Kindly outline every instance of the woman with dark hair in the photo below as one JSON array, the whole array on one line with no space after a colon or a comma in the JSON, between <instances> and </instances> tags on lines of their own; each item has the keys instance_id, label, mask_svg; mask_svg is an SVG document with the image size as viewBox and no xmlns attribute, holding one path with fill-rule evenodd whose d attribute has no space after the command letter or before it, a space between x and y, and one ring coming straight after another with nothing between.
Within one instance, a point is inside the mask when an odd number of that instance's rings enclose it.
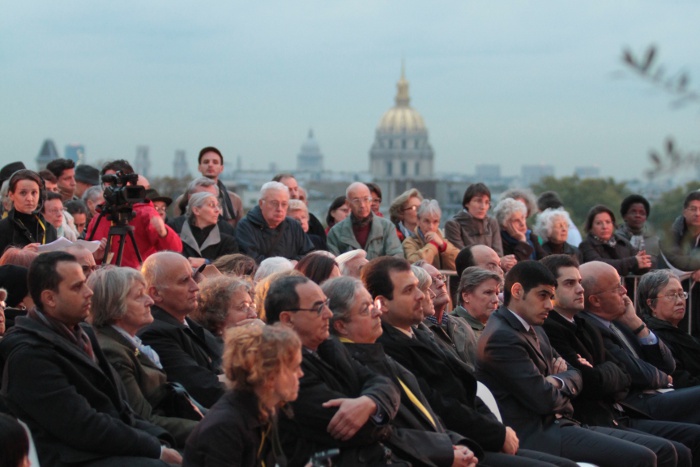
<instances>
[{"instance_id":1,"label":"woman with dark hair","mask_svg":"<svg viewBox=\"0 0 700 467\"><path fill-rule=\"evenodd\" d=\"M648 271L651 266L651 256L644 251L637 251L625 238L615 235L615 217L612 210L603 205L595 205L589 212L584 226L588 237L580 244L579 249L583 263L591 261L602 261L614 267L622 277L630 274L643 274Z\"/></svg>"},{"instance_id":2,"label":"woman with dark hair","mask_svg":"<svg viewBox=\"0 0 700 467\"><path fill-rule=\"evenodd\" d=\"M339 196L333 200L328 210L326 218L326 233L327 235L331 227L345 219L350 213L350 208L347 203L347 199L345 195L341 195L343 196Z\"/></svg>"},{"instance_id":3,"label":"woman with dark hair","mask_svg":"<svg viewBox=\"0 0 700 467\"><path fill-rule=\"evenodd\" d=\"M9 181L8 197L12 200L13 206L6 218L0 221L0 252L4 252L7 246L26 247L35 251L39 245L50 243L57 239L56 229L44 218L40 212L43 201L44 192L43 188L44 183L37 173L31 170L23 169L14 173Z\"/></svg>"},{"instance_id":4,"label":"woman with dark hair","mask_svg":"<svg viewBox=\"0 0 700 467\"><path fill-rule=\"evenodd\" d=\"M29 467L31 464L29 458L29 440L26 432L20 423L12 417L0 412L0 466L5 467Z\"/></svg>"},{"instance_id":5,"label":"woman with dark hair","mask_svg":"<svg viewBox=\"0 0 700 467\"><path fill-rule=\"evenodd\" d=\"M467 246L479 244L489 246L497 252L499 256L503 256L503 251L499 225L493 217L487 216L491 203L491 193L487 186L482 183L470 184L465 191L462 202L463 210L455 215L445 223L445 236L452 244L460 250Z\"/></svg>"},{"instance_id":6,"label":"woman with dark hair","mask_svg":"<svg viewBox=\"0 0 700 467\"><path fill-rule=\"evenodd\" d=\"M321 284L328 279L341 276L339 267L331 253L324 252L312 252L303 257L295 266L294 269L299 271L305 276L317 284Z\"/></svg>"},{"instance_id":7,"label":"woman with dark hair","mask_svg":"<svg viewBox=\"0 0 700 467\"><path fill-rule=\"evenodd\" d=\"M183 458L183 466L225 466L248 467L287 465L279 444L276 413L278 409L297 398L300 378L303 374L301 367L302 358L300 337L291 329L278 324L269 326L247 326L228 330L224 355L224 367L227 378L233 383L233 389L229 391L213 406L188 439Z\"/></svg>"}]
</instances>

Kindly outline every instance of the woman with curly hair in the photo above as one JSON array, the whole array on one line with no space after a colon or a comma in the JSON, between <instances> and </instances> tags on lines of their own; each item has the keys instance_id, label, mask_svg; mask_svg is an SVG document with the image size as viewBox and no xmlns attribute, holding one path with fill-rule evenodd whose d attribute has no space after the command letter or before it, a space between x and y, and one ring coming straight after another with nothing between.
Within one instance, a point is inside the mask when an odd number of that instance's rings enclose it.
<instances>
[{"instance_id":1,"label":"woman with curly hair","mask_svg":"<svg viewBox=\"0 0 700 467\"><path fill-rule=\"evenodd\" d=\"M233 389L229 391L215 404L193 432L186 444L183 466L233 466L248 467L286 465L286 460L281 450L277 432L276 411L286 403L297 399L299 385L299 379L303 374L301 367L301 343L296 333L290 328L278 324L270 326L247 326L228 330L224 355L224 367L226 375L233 384Z\"/></svg>"}]
</instances>

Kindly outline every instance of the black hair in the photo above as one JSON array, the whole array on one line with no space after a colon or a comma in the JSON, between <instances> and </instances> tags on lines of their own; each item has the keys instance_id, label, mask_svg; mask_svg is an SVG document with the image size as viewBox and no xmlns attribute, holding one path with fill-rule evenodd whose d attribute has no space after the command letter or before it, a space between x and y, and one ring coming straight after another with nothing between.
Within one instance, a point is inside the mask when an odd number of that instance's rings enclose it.
<instances>
[{"instance_id":1,"label":"black hair","mask_svg":"<svg viewBox=\"0 0 700 467\"><path fill-rule=\"evenodd\" d=\"M504 297L504 305L509 305L511 296L511 289L515 283L519 283L523 288L525 295L534 288L542 285L557 286L557 281L553 274L544 265L537 261L529 260L525 260L517 263L505 276Z\"/></svg>"},{"instance_id":2,"label":"black hair","mask_svg":"<svg viewBox=\"0 0 700 467\"><path fill-rule=\"evenodd\" d=\"M463 248L458 254L455 259L455 267L457 274L457 278L461 277L462 274L465 269L472 266L476 266L473 254L471 249L473 245L470 245Z\"/></svg>"},{"instance_id":3,"label":"black hair","mask_svg":"<svg viewBox=\"0 0 700 467\"><path fill-rule=\"evenodd\" d=\"M584 227L586 232L590 232L592 228L594 219L598 214L603 213L607 213L610 215L613 225L615 225L616 221L613 211L606 206L602 205L596 205L589 210L585 223Z\"/></svg>"},{"instance_id":4,"label":"black hair","mask_svg":"<svg viewBox=\"0 0 700 467\"><path fill-rule=\"evenodd\" d=\"M334 267L338 266L337 262L332 258L326 255L312 252L306 255L298 261L294 268L317 284L320 284L329 279Z\"/></svg>"},{"instance_id":5,"label":"black hair","mask_svg":"<svg viewBox=\"0 0 700 467\"><path fill-rule=\"evenodd\" d=\"M563 203L556 192L552 191L546 191L541 194L537 199L537 206L539 211L543 211L547 209L555 209L563 207Z\"/></svg>"},{"instance_id":6,"label":"black hair","mask_svg":"<svg viewBox=\"0 0 700 467\"><path fill-rule=\"evenodd\" d=\"M29 455L29 440L26 432L20 423L14 418L4 413L0 413L0 466L16 467Z\"/></svg>"},{"instance_id":7,"label":"black hair","mask_svg":"<svg viewBox=\"0 0 700 467\"><path fill-rule=\"evenodd\" d=\"M57 291L59 285L63 278L57 271L57 264L60 262L77 262L76 257L63 251L53 251L40 254L30 265L28 273L28 288L33 301L40 307L42 306L41 297L41 293L45 290Z\"/></svg>"},{"instance_id":8,"label":"black hair","mask_svg":"<svg viewBox=\"0 0 700 467\"><path fill-rule=\"evenodd\" d=\"M86 204L81 200L71 200L64 203L64 207L68 213L72 215L79 214L87 214L88 212Z\"/></svg>"},{"instance_id":9,"label":"black hair","mask_svg":"<svg viewBox=\"0 0 700 467\"><path fill-rule=\"evenodd\" d=\"M369 188L370 192L370 193L374 194L376 193L381 200L382 196L382 192L378 184L372 182L368 182L364 184Z\"/></svg>"},{"instance_id":10,"label":"black hair","mask_svg":"<svg viewBox=\"0 0 700 467\"><path fill-rule=\"evenodd\" d=\"M47 164L46 169L52 173L58 178L59 178L65 170L71 169L75 168L75 162L70 159L60 158L51 161Z\"/></svg>"},{"instance_id":11,"label":"black hair","mask_svg":"<svg viewBox=\"0 0 700 467\"><path fill-rule=\"evenodd\" d=\"M46 194L46 198L45 199L46 201L53 200L57 199L62 200L62 198L60 194L52 191L48 191Z\"/></svg>"},{"instance_id":12,"label":"black hair","mask_svg":"<svg viewBox=\"0 0 700 467\"><path fill-rule=\"evenodd\" d=\"M554 254L545 257L539 261L557 278L559 277L559 271L561 268L572 267L579 268L579 262L574 256L565 254Z\"/></svg>"},{"instance_id":13,"label":"black hair","mask_svg":"<svg viewBox=\"0 0 700 467\"><path fill-rule=\"evenodd\" d=\"M224 159L222 154L217 148L212 146L208 146L200 150L198 157L198 164L201 164L201 160L204 155L205 154L209 152L213 152L219 155L221 163L222 166L224 162Z\"/></svg>"},{"instance_id":14,"label":"black hair","mask_svg":"<svg viewBox=\"0 0 700 467\"><path fill-rule=\"evenodd\" d=\"M643 205L646 212L647 218L650 214L650 204L648 200L644 197L638 194L633 194L628 196L622 201L620 211L622 217L624 217L627 213L633 204L638 203Z\"/></svg>"},{"instance_id":15,"label":"black hair","mask_svg":"<svg viewBox=\"0 0 700 467\"><path fill-rule=\"evenodd\" d=\"M342 195L335 198L332 202L328 210L326 218L326 226L331 227L336 223L330 212L339 208L344 205L347 201L346 195Z\"/></svg>"},{"instance_id":16,"label":"black hair","mask_svg":"<svg viewBox=\"0 0 700 467\"><path fill-rule=\"evenodd\" d=\"M391 271L397 271L402 272L407 271L411 271L411 264L404 259L391 256L385 256L376 258L372 260L362 268L361 275L361 280L373 298L383 296L389 300L393 300L393 290L394 286L390 276Z\"/></svg>"},{"instance_id":17,"label":"black hair","mask_svg":"<svg viewBox=\"0 0 700 467\"><path fill-rule=\"evenodd\" d=\"M297 286L311 281L305 276L285 276L274 280L271 284L265 299L264 306L267 322L269 325L279 321L280 313L286 310L299 307L299 296L296 290Z\"/></svg>"},{"instance_id":18,"label":"black hair","mask_svg":"<svg viewBox=\"0 0 700 467\"><path fill-rule=\"evenodd\" d=\"M689 206L690 202L695 201L700 201L700 190L696 190L689 193L684 200L683 207L685 209Z\"/></svg>"},{"instance_id":19,"label":"black hair","mask_svg":"<svg viewBox=\"0 0 700 467\"><path fill-rule=\"evenodd\" d=\"M481 183L475 183L468 186L464 193L462 202L462 206L466 208L467 204L470 202L473 197L478 196L487 196L491 200L491 193L489 189L485 184Z\"/></svg>"},{"instance_id":20,"label":"black hair","mask_svg":"<svg viewBox=\"0 0 700 467\"><path fill-rule=\"evenodd\" d=\"M272 181L280 182L285 179L289 178L293 178L296 180L295 176L293 174L289 173L277 173L272 179Z\"/></svg>"},{"instance_id":21,"label":"black hair","mask_svg":"<svg viewBox=\"0 0 700 467\"><path fill-rule=\"evenodd\" d=\"M121 172L125 174L131 174L135 173L133 168L129 162L123 159L118 159L106 163L102 168L100 172L100 176L104 176L107 171L112 170L116 172Z\"/></svg>"}]
</instances>

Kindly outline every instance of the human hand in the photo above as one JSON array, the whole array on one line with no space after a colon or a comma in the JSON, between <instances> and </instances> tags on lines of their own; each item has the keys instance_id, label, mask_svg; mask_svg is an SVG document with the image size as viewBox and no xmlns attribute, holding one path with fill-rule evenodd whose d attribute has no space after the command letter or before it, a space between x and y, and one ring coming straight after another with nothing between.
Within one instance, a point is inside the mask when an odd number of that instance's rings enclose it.
<instances>
[{"instance_id":1,"label":"human hand","mask_svg":"<svg viewBox=\"0 0 700 467\"><path fill-rule=\"evenodd\" d=\"M104 254L106 247L107 241L107 237L100 239L98 248L92 254L96 262L100 262L103 260Z\"/></svg>"},{"instance_id":2,"label":"human hand","mask_svg":"<svg viewBox=\"0 0 700 467\"><path fill-rule=\"evenodd\" d=\"M41 245L38 243L30 243L23 247L23 249L24 249L38 253L38 247Z\"/></svg>"},{"instance_id":3,"label":"human hand","mask_svg":"<svg viewBox=\"0 0 700 467\"><path fill-rule=\"evenodd\" d=\"M431 242L431 241L435 242L438 246L440 249L444 245L444 241L438 233L434 232L429 232L424 235L426 236L425 237L427 242Z\"/></svg>"},{"instance_id":4,"label":"human hand","mask_svg":"<svg viewBox=\"0 0 700 467\"><path fill-rule=\"evenodd\" d=\"M160 460L161 460L169 464L181 465L183 460L181 455L175 450L161 445L161 451Z\"/></svg>"},{"instance_id":5,"label":"human hand","mask_svg":"<svg viewBox=\"0 0 700 467\"><path fill-rule=\"evenodd\" d=\"M592 369L592 365L584 358L579 354L577 354L577 359L579 363L585 366L591 367Z\"/></svg>"},{"instance_id":6,"label":"human hand","mask_svg":"<svg viewBox=\"0 0 700 467\"><path fill-rule=\"evenodd\" d=\"M526 242L526 229L523 231L519 224L516 224L510 220L506 222L505 229L508 233L510 235L515 239L521 242Z\"/></svg>"},{"instance_id":7,"label":"human hand","mask_svg":"<svg viewBox=\"0 0 700 467\"><path fill-rule=\"evenodd\" d=\"M637 253L636 257L637 263L639 268L650 268L651 266L651 256L646 253L646 251L642 250Z\"/></svg>"},{"instance_id":8,"label":"human hand","mask_svg":"<svg viewBox=\"0 0 700 467\"><path fill-rule=\"evenodd\" d=\"M465 446L461 445L453 445L453 453L454 457L452 467L469 467L478 465L478 460L470 449Z\"/></svg>"},{"instance_id":9,"label":"human hand","mask_svg":"<svg viewBox=\"0 0 700 467\"><path fill-rule=\"evenodd\" d=\"M513 254L501 257L501 267L502 268L504 272L508 272L516 263L517 265L517 260Z\"/></svg>"},{"instance_id":10,"label":"human hand","mask_svg":"<svg viewBox=\"0 0 700 467\"><path fill-rule=\"evenodd\" d=\"M519 446L519 441L517 436L514 430L506 425L506 434L504 443L502 448L502 452L513 455L517 453Z\"/></svg>"},{"instance_id":11,"label":"human hand","mask_svg":"<svg viewBox=\"0 0 700 467\"><path fill-rule=\"evenodd\" d=\"M692 280L696 282L699 281L700 281L700 270L697 270L693 272L691 276Z\"/></svg>"},{"instance_id":12,"label":"human hand","mask_svg":"<svg viewBox=\"0 0 700 467\"><path fill-rule=\"evenodd\" d=\"M631 330L635 330L636 329L643 324L643 322L636 313L632 300L626 295L623 295L623 301L625 306L625 310L623 314L619 317L617 321L618 321L626 326ZM639 336L645 336L645 330Z\"/></svg>"},{"instance_id":13,"label":"human hand","mask_svg":"<svg viewBox=\"0 0 700 467\"><path fill-rule=\"evenodd\" d=\"M166 237L168 232L166 228L164 220L158 215L150 218L150 224L156 231L158 235L162 238Z\"/></svg>"},{"instance_id":14,"label":"human hand","mask_svg":"<svg viewBox=\"0 0 700 467\"><path fill-rule=\"evenodd\" d=\"M563 358L559 357L556 357L558 358L552 360L553 368L553 374L557 374L562 372L567 371L568 367L566 362Z\"/></svg>"},{"instance_id":15,"label":"human hand","mask_svg":"<svg viewBox=\"0 0 700 467\"><path fill-rule=\"evenodd\" d=\"M377 409L376 403L370 398L366 396L362 396L358 398L342 398L329 400L321 405L325 408L338 407L338 409L328 425L327 430L333 437L342 441L346 441L353 437Z\"/></svg>"}]
</instances>

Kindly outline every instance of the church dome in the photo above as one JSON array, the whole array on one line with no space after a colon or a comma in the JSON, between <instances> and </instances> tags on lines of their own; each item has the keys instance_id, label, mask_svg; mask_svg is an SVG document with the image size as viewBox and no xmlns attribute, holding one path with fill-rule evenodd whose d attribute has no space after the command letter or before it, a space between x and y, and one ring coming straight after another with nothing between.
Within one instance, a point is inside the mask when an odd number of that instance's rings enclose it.
<instances>
[{"instance_id":1,"label":"church dome","mask_svg":"<svg viewBox=\"0 0 700 467\"><path fill-rule=\"evenodd\" d=\"M377 128L378 132L393 134L399 134L421 132L426 132L426 126L420 113L409 105L410 99L408 88L409 84L405 77L403 67L401 77L397 84L397 94L395 100L395 106L390 109L383 115Z\"/></svg>"}]
</instances>

